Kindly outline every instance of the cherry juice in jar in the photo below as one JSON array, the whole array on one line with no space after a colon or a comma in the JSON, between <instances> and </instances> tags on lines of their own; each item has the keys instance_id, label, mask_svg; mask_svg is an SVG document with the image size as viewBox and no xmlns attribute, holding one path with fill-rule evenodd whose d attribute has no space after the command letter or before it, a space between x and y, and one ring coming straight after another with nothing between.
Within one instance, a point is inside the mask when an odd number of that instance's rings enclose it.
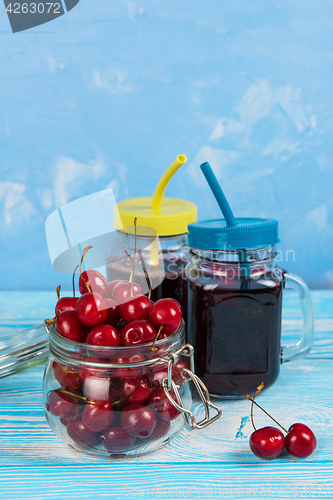
<instances>
[{"instance_id":1,"label":"cherry juice in jar","mask_svg":"<svg viewBox=\"0 0 333 500\"><path fill-rule=\"evenodd\" d=\"M257 386L263 381L265 389L272 385L278 377L281 360L281 331L282 283L274 271L270 271L254 279L237 277L228 279L224 277L206 280L199 276L195 281L188 280L188 301L189 311L188 324L189 340L195 348L195 360L196 372L206 385L211 395L226 398L238 398L255 392Z\"/></svg>"},{"instance_id":2,"label":"cherry juice in jar","mask_svg":"<svg viewBox=\"0 0 333 500\"><path fill-rule=\"evenodd\" d=\"M194 346L196 371L207 387L210 394L225 399L241 398L248 394L253 395L262 381L265 389L272 385L277 379L281 362L281 324L283 273L275 263L276 250L274 245L278 242L277 221L269 219L255 219L237 218L234 226L228 225L224 219L205 221L189 225L189 243L191 260L186 268L188 301L187 324L187 340Z\"/></svg>"},{"instance_id":3,"label":"cherry juice in jar","mask_svg":"<svg viewBox=\"0 0 333 500\"><path fill-rule=\"evenodd\" d=\"M187 340L194 345L196 371L207 387L210 394L224 399L241 398L248 394L253 395L262 381L266 390L276 381L281 363L304 356L311 348L313 337L313 320L310 294L307 286L300 278L280 269L275 262L276 253L275 246L279 241L278 222L273 219L246 217L235 217L216 177L208 162L204 162L200 167L224 217L188 224L191 261L185 269L188 280L188 311ZM303 331L301 340L297 344L281 347L282 293L284 286L296 289L299 294L303 319Z\"/></svg>"}]
</instances>

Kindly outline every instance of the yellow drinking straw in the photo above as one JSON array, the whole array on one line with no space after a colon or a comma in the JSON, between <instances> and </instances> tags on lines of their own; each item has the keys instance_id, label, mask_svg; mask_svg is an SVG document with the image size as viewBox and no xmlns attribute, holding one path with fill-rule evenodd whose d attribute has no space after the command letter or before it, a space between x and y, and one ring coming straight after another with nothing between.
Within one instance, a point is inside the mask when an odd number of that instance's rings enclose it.
<instances>
[{"instance_id":1,"label":"yellow drinking straw","mask_svg":"<svg viewBox=\"0 0 333 500\"><path fill-rule=\"evenodd\" d=\"M178 155L176 159L169 166L162 176L155 190L152 202L152 207L153 213L156 209L156 211L160 211L163 195L168 183L172 177L183 164L187 161L187 157L184 155Z\"/></svg>"},{"instance_id":2,"label":"yellow drinking straw","mask_svg":"<svg viewBox=\"0 0 333 500\"><path fill-rule=\"evenodd\" d=\"M176 172L187 160L186 155L178 155L177 157L170 165L164 173L159 182L155 190L152 202L152 213L155 215L160 215L161 211L161 205L164 192L169 182L172 177ZM156 239L154 239L150 246L149 258L151 267L153 268L159 266L159 260L158 243Z\"/></svg>"},{"instance_id":3,"label":"yellow drinking straw","mask_svg":"<svg viewBox=\"0 0 333 500\"><path fill-rule=\"evenodd\" d=\"M191 202L177 198L164 197L164 192L170 180L177 171L187 160L186 155L178 155L164 173L158 183L154 193L153 197L142 197L126 199L118 202L115 211L114 225L118 230L132 234L134 228L133 223L135 216L137 219L137 231L139 236L150 236L153 228L159 237L168 236L173 236L188 233L187 225L196 221L197 206Z\"/></svg>"}]
</instances>

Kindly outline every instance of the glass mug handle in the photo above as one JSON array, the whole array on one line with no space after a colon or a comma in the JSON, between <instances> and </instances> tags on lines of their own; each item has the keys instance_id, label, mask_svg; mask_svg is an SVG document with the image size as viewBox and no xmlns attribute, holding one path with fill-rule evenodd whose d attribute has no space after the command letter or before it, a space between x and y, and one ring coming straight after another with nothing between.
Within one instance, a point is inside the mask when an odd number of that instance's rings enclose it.
<instances>
[{"instance_id":1,"label":"glass mug handle","mask_svg":"<svg viewBox=\"0 0 333 500\"><path fill-rule=\"evenodd\" d=\"M297 343L281 347L282 351L282 357L281 362L291 361L305 356L311 349L313 344L314 330L314 324L313 311L310 291L305 282L299 277L289 272L283 271L284 281L284 288L292 289L297 291L299 295L303 323L302 330L302 338Z\"/></svg>"}]
</instances>

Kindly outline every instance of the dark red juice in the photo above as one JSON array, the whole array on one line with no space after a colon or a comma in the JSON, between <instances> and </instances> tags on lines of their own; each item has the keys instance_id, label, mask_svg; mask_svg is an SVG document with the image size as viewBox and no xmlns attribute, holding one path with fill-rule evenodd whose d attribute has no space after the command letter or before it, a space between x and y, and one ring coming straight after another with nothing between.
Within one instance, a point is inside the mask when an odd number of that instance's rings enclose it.
<instances>
[{"instance_id":1,"label":"dark red juice","mask_svg":"<svg viewBox=\"0 0 333 500\"><path fill-rule=\"evenodd\" d=\"M188 281L188 304L190 313L188 319L188 341L194 346L195 366L196 374L203 380L211 395L233 398L243 397L246 393L253 394L262 381L266 389L273 384L278 377L281 357L281 331L282 285L273 273L267 273L264 278L257 280L247 278L222 281L208 282L210 284Z\"/></svg>"},{"instance_id":2,"label":"dark red juice","mask_svg":"<svg viewBox=\"0 0 333 500\"><path fill-rule=\"evenodd\" d=\"M184 271L188 261L181 259L176 258L176 260L164 260L165 276L164 280L154 289L152 291L152 295L151 297L154 302L162 298L174 298L180 303L183 308L184 304L184 293L186 285L186 280L185 271Z\"/></svg>"}]
</instances>

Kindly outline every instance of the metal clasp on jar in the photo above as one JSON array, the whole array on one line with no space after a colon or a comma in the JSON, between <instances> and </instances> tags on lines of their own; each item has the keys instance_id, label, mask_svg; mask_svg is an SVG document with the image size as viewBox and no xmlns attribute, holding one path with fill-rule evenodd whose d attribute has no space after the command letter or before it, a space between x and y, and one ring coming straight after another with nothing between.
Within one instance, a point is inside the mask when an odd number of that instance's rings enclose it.
<instances>
[{"instance_id":1,"label":"metal clasp on jar","mask_svg":"<svg viewBox=\"0 0 333 500\"><path fill-rule=\"evenodd\" d=\"M194 356L193 358L194 349L191 344L184 344L181 348L174 352L170 352L165 360L168 364L168 376L163 379L163 386L165 394L174 407L183 414L185 421L186 427L190 429L202 429L214 422L222 416L222 410L212 403L210 399L209 393L205 385L194 372ZM172 371L173 365L179 356L190 357L190 369L184 367L181 371L182 378L186 381L192 380L200 397L205 409L205 417L200 422L196 422L193 412L185 408L182 401L176 384L172 379ZM216 415L210 418L210 409L216 410ZM171 388L176 396L177 403L170 394Z\"/></svg>"}]
</instances>

